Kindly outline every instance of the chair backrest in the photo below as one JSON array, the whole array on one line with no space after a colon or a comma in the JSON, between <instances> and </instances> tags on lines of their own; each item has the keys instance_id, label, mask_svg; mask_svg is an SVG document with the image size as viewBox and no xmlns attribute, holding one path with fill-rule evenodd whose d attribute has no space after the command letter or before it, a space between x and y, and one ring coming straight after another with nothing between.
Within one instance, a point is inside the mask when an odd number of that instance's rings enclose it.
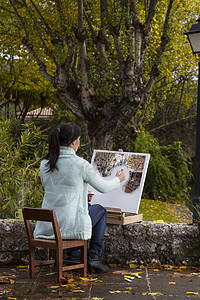
<instances>
[{"instance_id":1,"label":"chair backrest","mask_svg":"<svg viewBox=\"0 0 200 300\"><path fill-rule=\"evenodd\" d=\"M40 221L51 222L52 224L55 237L56 243L59 244L62 242L62 239L56 216L55 211L54 209L50 210L49 209L35 208L23 207L22 210L25 224L29 240L34 239L32 227L30 221L31 220Z\"/></svg>"}]
</instances>

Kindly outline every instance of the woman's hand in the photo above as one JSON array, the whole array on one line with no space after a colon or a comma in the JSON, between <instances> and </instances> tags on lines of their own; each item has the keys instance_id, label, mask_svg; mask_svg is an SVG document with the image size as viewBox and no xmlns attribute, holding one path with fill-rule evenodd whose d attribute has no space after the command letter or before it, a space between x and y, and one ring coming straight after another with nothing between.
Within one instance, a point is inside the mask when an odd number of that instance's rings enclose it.
<instances>
[{"instance_id":1,"label":"woman's hand","mask_svg":"<svg viewBox=\"0 0 200 300\"><path fill-rule=\"evenodd\" d=\"M116 178L117 176L120 180L120 182L124 181L126 179L125 172L122 168L121 170L118 170L116 174Z\"/></svg>"},{"instance_id":2,"label":"woman's hand","mask_svg":"<svg viewBox=\"0 0 200 300\"><path fill-rule=\"evenodd\" d=\"M88 202L91 202L92 198L93 198L94 194L92 191L88 191Z\"/></svg>"}]
</instances>

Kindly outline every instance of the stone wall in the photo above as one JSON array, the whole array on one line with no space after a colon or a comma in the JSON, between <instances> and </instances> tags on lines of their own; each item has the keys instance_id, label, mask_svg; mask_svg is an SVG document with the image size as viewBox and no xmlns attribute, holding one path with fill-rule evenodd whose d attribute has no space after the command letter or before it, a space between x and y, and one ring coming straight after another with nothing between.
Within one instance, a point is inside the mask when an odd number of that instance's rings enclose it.
<instances>
[{"instance_id":1,"label":"stone wall","mask_svg":"<svg viewBox=\"0 0 200 300\"><path fill-rule=\"evenodd\" d=\"M156 263L154 264L193 265L200 265L200 246L199 227L196 225L190 225L173 223L155 224L152 222L142 222L140 223L135 223L123 226L108 224L106 230L103 254L103 259L106 263L119 264L126 264L132 262L143 264ZM0 264L25 263L29 262L27 252L28 247L24 223L18 222L14 220L0 220L0 234L1 238L0 243ZM48 252L42 252L38 251L42 257L48 256Z\"/></svg>"},{"instance_id":2,"label":"stone wall","mask_svg":"<svg viewBox=\"0 0 200 300\"><path fill-rule=\"evenodd\" d=\"M108 225L107 228L106 237L104 245L104 258L109 263L118 263L123 264L133 262L141 264L149 264L156 263L154 264L193 265L200 265L200 244L199 227L196 225L190 225L174 223L155 224L152 222L142 222L126 225L127 226L115 225Z\"/></svg>"}]
</instances>

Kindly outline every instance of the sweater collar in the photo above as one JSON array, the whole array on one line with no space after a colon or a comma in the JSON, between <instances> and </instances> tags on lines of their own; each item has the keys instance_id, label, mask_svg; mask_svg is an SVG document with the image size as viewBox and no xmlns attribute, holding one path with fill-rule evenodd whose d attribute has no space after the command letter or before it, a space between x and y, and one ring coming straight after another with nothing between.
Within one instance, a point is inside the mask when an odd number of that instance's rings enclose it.
<instances>
[{"instance_id":1,"label":"sweater collar","mask_svg":"<svg viewBox=\"0 0 200 300\"><path fill-rule=\"evenodd\" d=\"M60 146L60 153L59 157L62 157L75 156L76 154L74 150L75 149L70 148L72 147Z\"/></svg>"}]
</instances>

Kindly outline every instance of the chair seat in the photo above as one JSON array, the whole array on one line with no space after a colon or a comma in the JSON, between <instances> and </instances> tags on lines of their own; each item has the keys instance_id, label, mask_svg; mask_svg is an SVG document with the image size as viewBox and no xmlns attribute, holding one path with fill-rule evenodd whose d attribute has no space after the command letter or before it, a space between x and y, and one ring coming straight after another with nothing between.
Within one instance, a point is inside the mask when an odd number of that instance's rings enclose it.
<instances>
[{"instance_id":1,"label":"chair seat","mask_svg":"<svg viewBox=\"0 0 200 300\"><path fill-rule=\"evenodd\" d=\"M38 247L42 247L42 246L46 248L51 247L50 249L55 249L53 248L57 247L57 244L55 239L48 239L38 238L34 238L30 240L30 242L31 246ZM62 240L63 249L71 248L75 247L79 247L84 245L84 240Z\"/></svg>"}]
</instances>

